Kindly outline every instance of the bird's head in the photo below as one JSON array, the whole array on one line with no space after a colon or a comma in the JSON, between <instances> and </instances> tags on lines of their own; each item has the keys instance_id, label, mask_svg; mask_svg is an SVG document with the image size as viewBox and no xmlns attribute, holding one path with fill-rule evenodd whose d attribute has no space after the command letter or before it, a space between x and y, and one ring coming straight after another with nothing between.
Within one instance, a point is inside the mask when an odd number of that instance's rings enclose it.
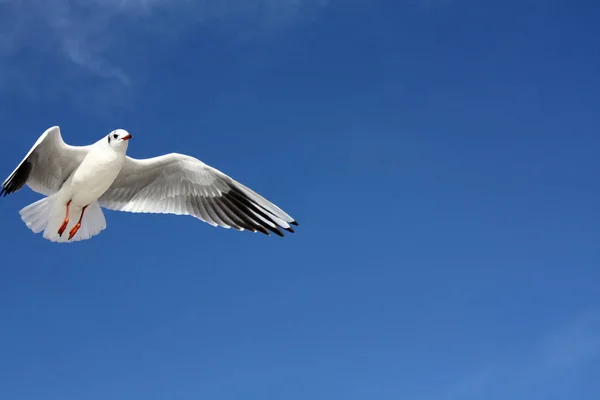
<instances>
[{"instance_id":1,"label":"bird's head","mask_svg":"<svg viewBox=\"0 0 600 400\"><path fill-rule=\"evenodd\" d=\"M109 146L110 146L116 149L126 149L128 145L128 142L133 136L123 129L117 129L111 132L110 132L107 138Z\"/></svg>"}]
</instances>

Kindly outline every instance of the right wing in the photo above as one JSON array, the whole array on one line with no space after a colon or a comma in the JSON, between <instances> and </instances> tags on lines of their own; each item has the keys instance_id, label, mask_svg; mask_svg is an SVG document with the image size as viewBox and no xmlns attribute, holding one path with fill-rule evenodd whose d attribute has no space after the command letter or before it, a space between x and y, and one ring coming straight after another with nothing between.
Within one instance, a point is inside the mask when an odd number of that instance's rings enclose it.
<instances>
[{"instance_id":1,"label":"right wing","mask_svg":"<svg viewBox=\"0 0 600 400\"><path fill-rule=\"evenodd\" d=\"M128 156L120 173L112 185L99 199L100 206L110 209L128 212L157 213L185 215L191 215L213 225L268 234L272 232L283 237L280 228L291 232L295 232L290 225L297 225L296 221L277 206L259 194L216 169L195 158L182 154L173 153L147 159L134 159Z\"/></svg>"},{"instance_id":2,"label":"right wing","mask_svg":"<svg viewBox=\"0 0 600 400\"><path fill-rule=\"evenodd\" d=\"M5 196L18 191L26 184L34 191L47 196L59 191L62 185L80 164L88 152L89 146L70 146L63 141L59 126L53 126L45 131L39 138L18 166L2 184L0 194Z\"/></svg>"}]
</instances>

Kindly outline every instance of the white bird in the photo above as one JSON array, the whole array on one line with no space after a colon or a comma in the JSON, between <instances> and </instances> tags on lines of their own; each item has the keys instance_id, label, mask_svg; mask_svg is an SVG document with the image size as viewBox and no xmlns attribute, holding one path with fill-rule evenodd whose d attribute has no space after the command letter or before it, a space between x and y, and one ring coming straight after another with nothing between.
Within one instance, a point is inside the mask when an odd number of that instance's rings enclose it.
<instances>
[{"instance_id":1,"label":"white bird","mask_svg":"<svg viewBox=\"0 0 600 400\"><path fill-rule=\"evenodd\" d=\"M0 196L19 191L25 185L46 197L20 210L21 219L36 234L42 232L45 239L55 242L70 242L89 239L106 228L106 221L101 207L114 210L138 213L161 213L193 216L213 225L268 234L272 232L283 237L282 229L293 233L292 225L299 225L295 220L278 207L257 193L221 172L190 156L174 153L146 159L135 159L125 155L132 136L124 129L116 129L95 143L87 146L71 146L63 141L59 126L53 126L42 134L18 166L2 184ZM68 228L69 235L63 235Z\"/></svg>"}]
</instances>

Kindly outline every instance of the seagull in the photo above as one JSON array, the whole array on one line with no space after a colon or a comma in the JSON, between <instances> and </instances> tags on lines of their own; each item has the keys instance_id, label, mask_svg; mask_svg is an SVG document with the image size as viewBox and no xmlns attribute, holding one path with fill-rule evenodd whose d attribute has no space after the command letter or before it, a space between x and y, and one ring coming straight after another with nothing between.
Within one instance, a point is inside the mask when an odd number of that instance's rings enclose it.
<instances>
[{"instance_id":1,"label":"seagull","mask_svg":"<svg viewBox=\"0 0 600 400\"><path fill-rule=\"evenodd\" d=\"M293 232L298 223L281 209L257 193L218 170L193 157L184 154L172 153L145 159L135 159L125 155L132 135L122 128L114 130L91 145L83 146L73 146L64 142L58 125L47 129L39 138L21 162L2 184L0 196L18 192L25 184L34 191L46 196L20 210L21 220L36 234L42 232L45 239L53 242L68 243L90 239L106 228L106 222L102 208L133 213L154 213L184 215L191 215L213 226L258 232L268 235L272 232L284 237L282 230Z\"/></svg>"}]
</instances>

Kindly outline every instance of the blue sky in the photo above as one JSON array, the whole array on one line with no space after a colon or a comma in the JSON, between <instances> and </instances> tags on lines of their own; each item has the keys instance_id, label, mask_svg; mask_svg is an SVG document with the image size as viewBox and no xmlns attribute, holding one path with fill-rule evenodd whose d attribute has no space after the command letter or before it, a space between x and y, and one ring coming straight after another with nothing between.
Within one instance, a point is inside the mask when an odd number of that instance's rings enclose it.
<instances>
[{"instance_id":1,"label":"blue sky","mask_svg":"<svg viewBox=\"0 0 600 400\"><path fill-rule=\"evenodd\" d=\"M599 149L600 70L598 3L593 1L357 0L205 0L200 2L155 0L0 1L0 116L3 144L0 148L0 169L7 176L46 127L60 125L66 142L84 145L119 127L134 134L128 153L138 159L175 151L192 154L268 197L300 222L296 233L282 239L215 228L192 218L105 212L109 228L90 241L58 246L31 233L19 219L18 210L40 197L28 189L1 199L0 338L0 397L15 400L249 399L590 400L600 397L600 228Z\"/></svg>"}]
</instances>

